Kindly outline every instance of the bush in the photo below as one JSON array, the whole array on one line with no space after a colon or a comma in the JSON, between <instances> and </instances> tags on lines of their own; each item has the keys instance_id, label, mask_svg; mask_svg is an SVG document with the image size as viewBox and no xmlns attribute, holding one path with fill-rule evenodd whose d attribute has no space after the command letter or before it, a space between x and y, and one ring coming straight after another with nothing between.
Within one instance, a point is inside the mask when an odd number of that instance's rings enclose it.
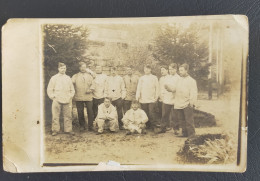
<instances>
[{"instance_id":1,"label":"bush","mask_svg":"<svg viewBox=\"0 0 260 181\"><path fill-rule=\"evenodd\" d=\"M178 154L180 161L182 161L186 163L192 163L213 164L222 164L233 163L236 159L236 148L234 140L233 141L234 136L230 136L223 134L207 134L203 135L200 135L193 138L189 139L186 140L184 146L179 150Z\"/></svg>"},{"instance_id":2,"label":"bush","mask_svg":"<svg viewBox=\"0 0 260 181\"><path fill-rule=\"evenodd\" d=\"M205 112L195 109L194 110L194 123L196 128L201 127L211 127L216 126L216 121L215 116L209 113Z\"/></svg>"}]
</instances>

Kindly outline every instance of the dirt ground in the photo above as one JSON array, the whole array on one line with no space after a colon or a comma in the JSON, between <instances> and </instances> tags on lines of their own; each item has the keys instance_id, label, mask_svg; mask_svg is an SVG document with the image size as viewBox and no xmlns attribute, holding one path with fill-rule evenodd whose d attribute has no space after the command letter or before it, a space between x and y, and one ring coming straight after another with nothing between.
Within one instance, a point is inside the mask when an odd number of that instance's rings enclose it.
<instances>
[{"instance_id":1,"label":"dirt ground","mask_svg":"<svg viewBox=\"0 0 260 181\"><path fill-rule=\"evenodd\" d=\"M51 136L50 131L47 131L45 137L45 163L94 163L105 162L112 160L124 164L173 164L182 162L177 157L177 153L181 146L183 145L186 138L178 137L174 135L173 130L167 132L163 134L156 134L149 132L145 135L140 135L138 134L126 136L126 131L124 130L117 133L112 133L106 132L101 135L97 135L93 132L87 132L80 133L78 128L74 128L75 136L71 136L66 134L60 134L56 136ZM198 135L210 133L214 134L221 133L224 131L231 131L236 132L238 120L234 119L234 115L238 115L237 106L226 105L231 103L235 105L236 101L229 101L227 102L219 100L201 100L199 102L200 110L215 114L217 121L217 127L200 128L196 128L196 134Z\"/></svg>"}]
</instances>

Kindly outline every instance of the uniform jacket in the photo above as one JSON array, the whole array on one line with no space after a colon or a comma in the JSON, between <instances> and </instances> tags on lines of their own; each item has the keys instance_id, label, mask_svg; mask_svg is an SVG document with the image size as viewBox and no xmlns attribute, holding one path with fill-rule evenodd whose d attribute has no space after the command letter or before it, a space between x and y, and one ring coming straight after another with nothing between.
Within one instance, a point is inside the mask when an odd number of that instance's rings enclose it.
<instances>
[{"instance_id":1,"label":"uniform jacket","mask_svg":"<svg viewBox=\"0 0 260 181\"><path fill-rule=\"evenodd\" d=\"M103 74L96 74L94 81L95 86L95 90L93 92L93 96L95 99L99 99L104 98L105 91L105 87L107 78L107 75Z\"/></svg>"},{"instance_id":2,"label":"uniform jacket","mask_svg":"<svg viewBox=\"0 0 260 181\"><path fill-rule=\"evenodd\" d=\"M164 104L173 105L175 101L175 96L176 86L179 79L179 75L177 73L174 75L168 75L161 77L159 81L160 89L160 101L164 103ZM168 91L165 89L165 85L167 85L171 87L172 92Z\"/></svg>"},{"instance_id":3,"label":"uniform jacket","mask_svg":"<svg viewBox=\"0 0 260 181\"><path fill-rule=\"evenodd\" d=\"M107 79L105 87L105 97L109 97L113 99L111 100L116 100L120 98L124 99L126 96L126 92L125 85L124 81L122 77L118 75L114 76L109 76Z\"/></svg>"},{"instance_id":4,"label":"uniform jacket","mask_svg":"<svg viewBox=\"0 0 260 181\"><path fill-rule=\"evenodd\" d=\"M126 95L125 100L127 100L131 101L135 99L136 95L137 86L139 78L137 75L133 75L129 76L130 75L126 75L123 77L126 88Z\"/></svg>"},{"instance_id":5,"label":"uniform jacket","mask_svg":"<svg viewBox=\"0 0 260 181\"><path fill-rule=\"evenodd\" d=\"M92 92L87 92L95 89L95 86L93 82L93 77L88 73L82 73L80 72L74 75L73 74L72 81L73 82L75 89L75 93L74 100L77 101L91 101L93 100L93 96Z\"/></svg>"},{"instance_id":6,"label":"uniform jacket","mask_svg":"<svg viewBox=\"0 0 260 181\"><path fill-rule=\"evenodd\" d=\"M124 116L122 120L124 122L128 121L134 124L138 124L137 125L142 123L143 124L147 122L148 120L148 118L146 114L142 109L138 108L135 112L133 109L128 110Z\"/></svg>"},{"instance_id":7,"label":"uniform jacket","mask_svg":"<svg viewBox=\"0 0 260 181\"><path fill-rule=\"evenodd\" d=\"M116 108L111 104L110 105L107 109L104 103L103 103L99 105L98 108L98 114L96 119L102 119L106 120L109 117L116 119L118 119L117 112Z\"/></svg>"},{"instance_id":8,"label":"uniform jacket","mask_svg":"<svg viewBox=\"0 0 260 181\"><path fill-rule=\"evenodd\" d=\"M195 105L197 100L197 94L198 94L196 81L191 77L189 75L185 77L180 77L176 87L176 91L174 108L177 109L183 109L190 105L190 104Z\"/></svg>"},{"instance_id":9,"label":"uniform jacket","mask_svg":"<svg viewBox=\"0 0 260 181\"><path fill-rule=\"evenodd\" d=\"M65 104L70 103L75 93L71 78L67 75L58 73L51 78L47 88L47 93L50 99L55 100L60 103Z\"/></svg>"},{"instance_id":10,"label":"uniform jacket","mask_svg":"<svg viewBox=\"0 0 260 181\"><path fill-rule=\"evenodd\" d=\"M158 79L155 75L149 74L151 75L145 75L141 77L140 78L138 82L137 90L136 95L136 99L139 100L140 103L152 103L156 102L159 96L159 86Z\"/></svg>"}]
</instances>

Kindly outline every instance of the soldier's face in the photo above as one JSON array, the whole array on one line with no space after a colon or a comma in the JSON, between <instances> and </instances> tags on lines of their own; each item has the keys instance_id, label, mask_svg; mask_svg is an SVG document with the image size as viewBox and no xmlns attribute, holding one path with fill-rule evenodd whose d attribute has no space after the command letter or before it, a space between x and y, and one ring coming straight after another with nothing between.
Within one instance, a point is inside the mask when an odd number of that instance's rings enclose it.
<instances>
[{"instance_id":1,"label":"soldier's face","mask_svg":"<svg viewBox=\"0 0 260 181\"><path fill-rule=\"evenodd\" d=\"M161 75L163 76L167 75L168 72L167 69L163 68L161 68Z\"/></svg>"},{"instance_id":2,"label":"soldier's face","mask_svg":"<svg viewBox=\"0 0 260 181\"><path fill-rule=\"evenodd\" d=\"M132 74L132 69L131 68L127 68L126 71L127 74L130 75Z\"/></svg>"},{"instance_id":3,"label":"soldier's face","mask_svg":"<svg viewBox=\"0 0 260 181\"><path fill-rule=\"evenodd\" d=\"M184 67L180 67L179 70L180 77L181 76L183 77L187 75L187 69L186 71Z\"/></svg>"},{"instance_id":4,"label":"soldier's face","mask_svg":"<svg viewBox=\"0 0 260 181\"><path fill-rule=\"evenodd\" d=\"M58 70L60 74L65 74L66 70L66 66L61 66L63 67L59 67Z\"/></svg>"},{"instance_id":5,"label":"soldier's face","mask_svg":"<svg viewBox=\"0 0 260 181\"><path fill-rule=\"evenodd\" d=\"M151 73L151 69L145 67L144 70L145 75L146 74L150 74Z\"/></svg>"},{"instance_id":6,"label":"soldier's face","mask_svg":"<svg viewBox=\"0 0 260 181\"><path fill-rule=\"evenodd\" d=\"M109 108L107 107L109 107L111 103L109 99L105 99L104 101L105 107Z\"/></svg>"},{"instance_id":7,"label":"soldier's face","mask_svg":"<svg viewBox=\"0 0 260 181\"><path fill-rule=\"evenodd\" d=\"M177 71L175 68L169 67L169 71L170 75L172 75L176 74L176 70Z\"/></svg>"},{"instance_id":8,"label":"soldier's face","mask_svg":"<svg viewBox=\"0 0 260 181\"><path fill-rule=\"evenodd\" d=\"M96 73L98 74L102 73L102 67L101 66L97 66L96 69Z\"/></svg>"},{"instance_id":9,"label":"soldier's face","mask_svg":"<svg viewBox=\"0 0 260 181\"><path fill-rule=\"evenodd\" d=\"M111 70L111 75L114 76L116 75L116 70L112 69Z\"/></svg>"},{"instance_id":10,"label":"soldier's face","mask_svg":"<svg viewBox=\"0 0 260 181\"><path fill-rule=\"evenodd\" d=\"M132 109L136 111L138 108L139 107L138 104L132 104Z\"/></svg>"},{"instance_id":11,"label":"soldier's face","mask_svg":"<svg viewBox=\"0 0 260 181\"><path fill-rule=\"evenodd\" d=\"M86 64L82 64L80 67L80 72L85 73L87 68Z\"/></svg>"}]
</instances>

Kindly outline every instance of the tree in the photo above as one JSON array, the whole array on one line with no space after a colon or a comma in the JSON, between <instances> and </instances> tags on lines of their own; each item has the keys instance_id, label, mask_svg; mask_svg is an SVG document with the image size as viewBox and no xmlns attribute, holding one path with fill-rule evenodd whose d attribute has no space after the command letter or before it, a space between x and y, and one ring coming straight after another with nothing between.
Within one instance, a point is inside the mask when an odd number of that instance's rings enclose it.
<instances>
[{"instance_id":1,"label":"tree","mask_svg":"<svg viewBox=\"0 0 260 181\"><path fill-rule=\"evenodd\" d=\"M89 34L89 31L87 27L83 26L56 24L54 25L48 24L43 26L44 38L44 64L45 80L48 82L51 77L52 76L57 73L57 68L58 62L64 62L67 66L67 74L71 76L78 71L78 65L77 67L79 61L90 61L86 56L86 51L88 47L88 43L87 39Z\"/></svg>"},{"instance_id":2,"label":"tree","mask_svg":"<svg viewBox=\"0 0 260 181\"><path fill-rule=\"evenodd\" d=\"M190 68L190 72L191 76L195 78L199 83L203 83L207 78L209 72L208 69L208 50L207 43L201 39L202 35L200 33L201 26L195 23L189 26L188 28L184 28L176 25L176 24L164 26L160 28L156 37L154 41L153 54L154 58L160 62L160 64L168 65L171 63L176 63L179 65L185 63L189 64Z\"/></svg>"}]
</instances>

